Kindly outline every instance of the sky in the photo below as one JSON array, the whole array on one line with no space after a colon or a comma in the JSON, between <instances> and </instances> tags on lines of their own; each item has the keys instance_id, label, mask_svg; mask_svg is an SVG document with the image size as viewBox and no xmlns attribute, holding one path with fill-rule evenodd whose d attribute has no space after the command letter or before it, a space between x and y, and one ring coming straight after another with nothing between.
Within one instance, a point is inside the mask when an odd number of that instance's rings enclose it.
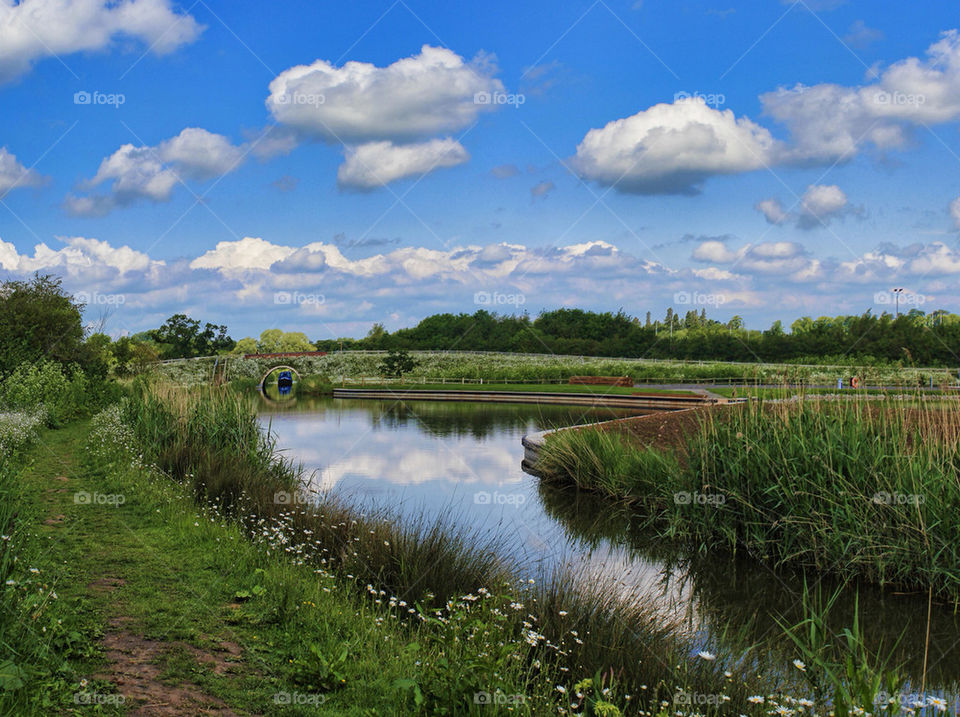
<instances>
[{"instance_id":1,"label":"sky","mask_svg":"<svg viewBox=\"0 0 960 717\"><path fill-rule=\"evenodd\" d=\"M960 311L960 14L953 2L597 0L460 3L422 1L254 4L205 0L0 0L0 280L52 273L87 306L86 319L116 337L158 326L173 312L228 326L235 339L271 328L305 332L312 339L364 335L375 321L395 330L437 312L537 312L564 307L654 315L696 309L722 321L739 314L752 329L807 316L893 311L897 287L902 309Z\"/></svg>"}]
</instances>

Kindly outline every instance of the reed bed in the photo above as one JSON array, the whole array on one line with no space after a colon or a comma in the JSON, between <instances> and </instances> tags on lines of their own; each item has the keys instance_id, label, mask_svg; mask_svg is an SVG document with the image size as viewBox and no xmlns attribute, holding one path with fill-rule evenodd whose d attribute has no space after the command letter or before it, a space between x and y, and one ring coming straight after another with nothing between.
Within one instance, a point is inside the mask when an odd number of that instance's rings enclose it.
<instances>
[{"instance_id":1,"label":"reed bed","mask_svg":"<svg viewBox=\"0 0 960 717\"><path fill-rule=\"evenodd\" d=\"M960 600L960 411L956 403L933 403L913 400L754 402L720 412L707 412L683 444L671 448L641 447L624 431L565 430L549 438L537 469L549 477L631 502L660 536L683 540L700 550L740 551L778 566L795 566L896 587L930 590Z\"/></svg>"}]
</instances>

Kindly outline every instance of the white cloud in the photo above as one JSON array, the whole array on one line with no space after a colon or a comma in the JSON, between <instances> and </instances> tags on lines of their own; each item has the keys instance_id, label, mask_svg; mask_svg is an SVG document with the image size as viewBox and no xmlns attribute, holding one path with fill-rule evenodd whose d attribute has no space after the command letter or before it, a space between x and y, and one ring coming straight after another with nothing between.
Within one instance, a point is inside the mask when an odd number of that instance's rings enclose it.
<instances>
[{"instance_id":1,"label":"white cloud","mask_svg":"<svg viewBox=\"0 0 960 717\"><path fill-rule=\"evenodd\" d=\"M784 209L780 201L775 198L771 198L760 201L754 207L763 214L768 222L772 224L779 224L783 222L788 218L788 214Z\"/></svg>"},{"instance_id":2,"label":"white cloud","mask_svg":"<svg viewBox=\"0 0 960 717\"><path fill-rule=\"evenodd\" d=\"M63 237L58 240L66 246L60 249L52 249L45 243L35 244L33 256L19 254L13 244L0 240L0 267L11 272L27 274L37 271L59 271L71 276L84 276L91 279L102 278L112 275L121 277L129 273L153 271L164 265L163 261L149 259L148 255L125 246L114 248L107 242L85 237Z\"/></svg>"},{"instance_id":3,"label":"white cloud","mask_svg":"<svg viewBox=\"0 0 960 717\"><path fill-rule=\"evenodd\" d=\"M189 265L191 269L215 269L227 272L242 270L258 269L267 270L276 262L286 258L296 251L295 248L275 245L260 238L246 237L241 240L218 242L215 248L194 259Z\"/></svg>"},{"instance_id":4,"label":"white cloud","mask_svg":"<svg viewBox=\"0 0 960 717\"><path fill-rule=\"evenodd\" d=\"M711 240L703 242L696 247L692 254L692 258L698 261L717 263L731 263L737 258L737 254L729 250L722 242Z\"/></svg>"},{"instance_id":5,"label":"white cloud","mask_svg":"<svg viewBox=\"0 0 960 717\"><path fill-rule=\"evenodd\" d=\"M44 182L44 177L37 172L22 165L13 154L8 151L6 147L0 147L0 198L13 189L23 187L38 186Z\"/></svg>"},{"instance_id":6,"label":"white cloud","mask_svg":"<svg viewBox=\"0 0 960 717\"><path fill-rule=\"evenodd\" d=\"M737 249L709 239L696 248L694 265L670 267L643 260L604 241L588 241L560 247L537 247L505 243L437 249L410 245L359 259L346 258L334 244L316 242L298 247L253 237L221 243L197 256L163 262L133 248L74 236L50 246L42 242L21 254L12 243L0 241L0 267L13 278L28 277L35 271L50 271L63 276L68 291L124 295L124 303L110 305L111 330L137 331L159 325L169 314L182 312L229 325L234 335L256 334L268 325L306 332L312 337L362 334L372 322L389 316L393 329L439 311L476 311L475 292L524 297L523 303L493 307L503 311L549 309L567 305L609 311L621 306L648 306L651 296L669 297L679 291L724 295L725 303L713 312L722 317L742 308L764 324L788 311L821 312L824 304L857 314L874 305L875 292L905 285L918 294L937 296L937 308L957 306L956 277L960 275L960 251L943 243L884 246L841 263L828 256L816 256L794 242L745 243ZM275 303L276 291L325 296L323 303Z\"/></svg>"},{"instance_id":7,"label":"white cloud","mask_svg":"<svg viewBox=\"0 0 960 717\"><path fill-rule=\"evenodd\" d=\"M913 57L898 61L876 75L876 81L860 87L848 87L834 84L798 85L791 89L783 88L760 96L765 112L790 129L794 145L783 161L802 162L806 161L823 162L851 159L866 142L884 150L903 146L913 125L942 123L960 118L960 33L950 29L928 48L926 60Z\"/></svg>"},{"instance_id":8,"label":"white cloud","mask_svg":"<svg viewBox=\"0 0 960 717\"><path fill-rule=\"evenodd\" d=\"M808 230L828 225L832 219L842 217L848 214L861 211L850 206L846 194L836 185L809 185L798 203L799 207L794 211L786 211L779 199L773 198L762 200L754 207L763 214L770 224L783 224L789 221L794 223L800 229Z\"/></svg>"},{"instance_id":9,"label":"white cloud","mask_svg":"<svg viewBox=\"0 0 960 717\"><path fill-rule=\"evenodd\" d=\"M391 140L395 142L412 141L465 128L474 122L480 112L491 109L494 105L475 102L475 96L485 93L503 92L503 84L493 77L494 68L481 57L469 63L449 49L424 45L419 54L398 60L384 68L362 62L349 62L338 68L323 60L293 67L282 72L270 83L267 108L278 122L296 129L306 136L331 143L346 144Z\"/></svg>"},{"instance_id":10,"label":"white cloud","mask_svg":"<svg viewBox=\"0 0 960 717\"><path fill-rule=\"evenodd\" d=\"M239 165L244 156L242 147L232 145L226 137L200 128L186 128L180 134L153 147L138 147L127 143L102 161L95 176L81 185L81 189L88 190L110 182L109 192L104 195L77 196L69 194L64 204L69 212L79 215L103 215L119 207L126 206L140 199L161 202L169 200L175 186L186 178L204 180L230 172Z\"/></svg>"},{"instance_id":11,"label":"white cloud","mask_svg":"<svg viewBox=\"0 0 960 717\"><path fill-rule=\"evenodd\" d=\"M601 129L591 129L578 146L574 164L581 176L626 193L649 194L696 194L709 176L756 170L774 161L777 143L766 129L745 118L736 118L731 110L716 110L696 98L667 104L657 104L628 118L612 121Z\"/></svg>"},{"instance_id":12,"label":"white cloud","mask_svg":"<svg viewBox=\"0 0 960 717\"><path fill-rule=\"evenodd\" d=\"M1 0L0 5L0 82L10 81L28 72L34 62L49 56L63 57L72 53L105 49L116 37L126 36L140 40L155 54L164 54L196 39L203 28L191 15L176 12L168 0L126 0L122 2L102 0Z\"/></svg>"},{"instance_id":13,"label":"white cloud","mask_svg":"<svg viewBox=\"0 0 960 717\"><path fill-rule=\"evenodd\" d=\"M456 166L469 161L469 154L461 144L452 138L436 139L421 143L397 145L389 141L374 142L347 149L345 162L339 167L337 177L339 186L367 190L376 188L405 177L426 174L436 169Z\"/></svg>"}]
</instances>

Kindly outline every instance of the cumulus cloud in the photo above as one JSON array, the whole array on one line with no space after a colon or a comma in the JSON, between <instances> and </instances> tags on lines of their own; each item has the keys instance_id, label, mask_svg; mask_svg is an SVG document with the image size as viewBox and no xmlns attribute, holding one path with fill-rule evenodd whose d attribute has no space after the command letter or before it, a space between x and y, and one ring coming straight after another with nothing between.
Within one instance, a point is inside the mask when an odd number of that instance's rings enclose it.
<instances>
[{"instance_id":1,"label":"cumulus cloud","mask_svg":"<svg viewBox=\"0 0 960 717\"><path fill-rule=\"evenodd\" d=\"M705 241L695 248L691 257L698 262L728 265L742 273L783 276L794 281L802 281L822 277L821 262L808 256L807 251L799 244L792 242L763 242L755 244L749 243L734 251L718 241Z\"/></svg>"},{"instance_id":2,"label":"cumulus cloud","mask_svg":"<svg viewBox=\"0 0 960 717\"><path fill-rule=\"evenodd\" d=\"M956 278L960 273L960 250L939 242L900 247L885 245L846 261L817 256L793 242L746 243L737 249L711 239L696 247L693 267L672 267L645 260L600 240L557 247L540 247L503 243L435 249L415 246L397 247L363 258L347 259L336 244L318 241L298 247L255 237L223 242L192 257L163 262L135 249L81 237L60 239L60 246L41 243L22 253L11 243L0 241L0 268L14 277L27 277L35 271L52 271L63 276L67 290L123 294L126 301L111 308L112 326L134 331L157 326L171 313L186 312L228 324L235 335L254 334L271 325L330 337L364 332L372 322L389 315L395 326L408 325L433 312L475 310L474 293L483 292L525 296L524 308L532 311L572 304L602 310L649 305L650 296L670 297L678 292L723 293L723 312L751 310L766 323L788 311L820 313L825 302L856 314L873 305L878 287L907 286L920 295L936 294L938 302L956 300ZM276 304L276 291L324 296L323 302Z\"/></svg>"},{"instance_id":3,"label":"cumulus cloud","mask_svg":"<svg viewBox=\"0 0 960 717\"><path fill-rule=\"evenodd\" d=\"M773 198L762 200L755 205L755 209L763 214L769 224L782 224L788 217L788 213L783 207L779 199Z\"/></svg>"},{"instance_id":4,"label":"cumulus cloud","mask_svg":"<svg viewBox=\"0 0 960 717\"><path fill-rule=\"evenodd\" d=\"M390 141L372 142L347 149L345 162L338 168L337 178L339 186L361 190L371 190L402 178L429 173L436 169L456 166L469 161L469 154L461 144L452 138L445 138L419 143L397 145Z\"/></svg>"},{"instance_id":5,"label":"cumulus cloud","mask_svg":"<svg viewBox=\"0 0 960 717\"><path fill-rule=\"evenodd\" d=\"M721 241L709 240L701 243L695 248L692 254L692 258L698 261L717 263L731 263L737 258L737 254L729 250Z\"/></svg>"},{"instance_id":6,"label":"cumulus cloud","mask_svg":"<svg viewBox=\"0 0 960 717\"><path fill-rule=\"evenodd\" d=\"M573 163L581 176L626 193L647 194L697 194L705 180L713 175L751 171L767 165L774 160L777 143L766 129L746 118L737 118L731 110L716 110L696 98L655 105L628 118L612 121L602 128L590 130L579 145Z\"/></svg>"},{"instance_id":7,"label":"cumulus cloud","mask_svg":"<svg viewBox=\"0 0 960 717\"><path fill-rule=\"evenodd\" d=\"M68 212L79 215L103 215L119 207L127 206L140 199L158 202L168 201L175 186L185 179L204 180L230 172L242 162L244 151L242 147L233 145L226 137L200 128L186 128L180 134L153 147L126 144L103 160L95 176L81 185L82 190L93 189L105 183L110 183L108 194L82 196L68 195L65 204Z\"/></svg>"},{"instance_id":8,"label":"cumulus cloud","mask_svg":"<svg viewBox=\"0 0 960 717\"><path fill-rule=\"evenodd\" d=\"M828 225L831 220L862 211L851 206L845 193L836 185L809 185L798 203L798 209L794 211L786 211L779 199L773 198L762 200L755 205L756 209L764 215L768 223L780 225L789 222L794 223L799 229L808 230Z\"/></svg>"},{"instance_id":9,"label":"cumulus cloud","mask_svg":"<svg viewBox=\"0 0 960 717\"><path fill-rule=\"evenodd\" d=\"M791 152L783 159L798 162L824 162L850 159L867 142L884 151L903 146L911 127L917 124L934 124L960 119L960 34L955 30L949 30L927 49L927 59L911 57L894 63L876 75L876 81L863 86L851 87L827 83L811 86L797 85L761 95L765 113L782 123L790 130L793 144Z\"/></svg>"},{"instance_id":10,"label":"cumulus cloud","mask_svg":"<svg viewBox=\"0 0 960 717\"><path fill-rule=\"evenodd\" d=\"M470 159L467 152L455 139L435 137L470 127L481 113L497 109L492 97L505 91L501 81L495 78L496 67L482 54L470 62L449 49L424 45L419 53L380 68L372 63L351 61L338 68L323 59L284 70L270 84L266 106L279 126L255 151L265 156L289 151L301 141L318 141L345 146L346 160L337 173L340 187L369 190L409 176L425 174L435 169L462 164Z\"/></svg>"},{"instance_id":11,"label":"cumulus cloud","mask_svg":"<svg viewBox=\"0 0 960 717\"><path fill-rule=\"evenodd\" d=\"M383 68L364 62L349 62L338 68L323 60L290 68L280 73L270 84L266 105L275 120L312 138L338 144L346 144L388 140L397 142L412 141L465 128L474 122L480 113L493 108L493 104L474 101L476 97L503 91L503 84L492 76L495 68L481 56L470 63L449 49L424 45L419 54L399 60Z\"/></svg>"},{"instance_id":12,"label":"cumulus cloud","mask_svg":"<svg viewBox=\"0 0 960 717\"><path fill-rule=\"evenodd\" d=\"M57 56L62 57L72 53L105 49L116 37L130 37L142 41L155 54L168 53L197 38L204 28L189 14L176 12L169 0L126 0L122 2L102 0L4 0L0 2L0 82L8 82L28 72L34 62L46 57Z\"/></svg>"},{"instance_id":13,"label":"cumulus cloud","mask_svg":"<svg viewBox=\"0 0 960 717\"><path fill-rule=\"evenodd\" d=\"M39 186L45 181L44 177L39 173L22 165L13 154L8 151L6 147L0 147L0 199L13 189L21 187Z\"/></svg>"},{"instance_id":14,"label":"cumulus cloud","mask_svg":"<svg viewBox=\"0 0 960 717\"><path fill-rule=\"evenodd\" d=\"M785 86L759 96L765 114L788 129L789 142L777 141L765 127L745 117L736 117L732 111L713 109L697 97L655 106L588 132L578 147L572 162L581 176L626 193L647 194L697 194L710 176L745 172L778 165L805 166L851 160L866 145L884 151L904 147L914 127L960 120L960 32L950 29L928 48L925 59L909 57L873 73L875 80L859 87L830 84ZM776 218L778 208L770 203L764 213ZM861 35L869 34L869 28L854 25Z\"/></svg>"},{"instance_id":15,"label":"cumulus cloud","mask_svg":"<svg viewBox=\"0 0 960 717\"><path fill-rule=\"evenodd\" d=\"M82 274L90 279L117 276L121 277L132 272L149 272L164 266L164 261L150 259L148 255L125 246L115 248L105 241L81 237L63 237L58 239L64 246L59 249L52 249L45 243L35 244L33 256L19 254L13 244L0 240L0 268L13 273L28 274L38 271L58 271L72 278Z\"/></svg>"}]
</instances>

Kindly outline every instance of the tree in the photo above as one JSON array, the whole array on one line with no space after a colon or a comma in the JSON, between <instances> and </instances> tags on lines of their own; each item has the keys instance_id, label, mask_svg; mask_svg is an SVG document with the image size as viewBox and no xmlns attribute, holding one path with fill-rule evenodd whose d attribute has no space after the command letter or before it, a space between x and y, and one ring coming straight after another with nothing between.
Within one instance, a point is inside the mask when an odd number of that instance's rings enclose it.
<instances>
[{"instance_id":1,"label":"tree","mask_svg":"<svg viewBox=\"0 0 960 717\"><path fill-rule=\"evenodd\" d=\"M205 323L201 330L200 322L191 318L184 314L175 314L166 320L160 328L150 332L150 338L159 345L160 355L164 358L186 358L212 355L231 350L236 343L227 335L227 326Z\"/></svg>"},{"instance_id":2,"label":"tree","mask_svg":"<svg viewBox=\"0 0 960 717\"><path fill-rule=\"evenodd\" d=\"M378 368L380 375L390 378L401 378L405 372L407 373L415 368L419 362L408 354L406 350L390 350Z\"/></svg>"},{"instance_id":3,"label":"tree","mask_svg":"<svg viewBox=\"0 0 960 717\"><path fill-rule=\"evenodd\" d=\"M63 290L61 279L50 275L41 275L37 273L30 282L8 281L0 284L0 375L7 375L22 364L46 358L65 365L76 362L88 369L98 362L96 356L84 346L84 333L82 314L84 306Z\"/></svg>"},{"instance_id":4,"label":"tree","mask_svg":"<svg viewBox=\"0 0 960 717\"><path fill-rule=\"evenodd\" d=\"M232 352L239 355L252 354L257 353L258 349L257 340L251 337L244 337L237 342Z\"/></svg>"}]
</instances>

